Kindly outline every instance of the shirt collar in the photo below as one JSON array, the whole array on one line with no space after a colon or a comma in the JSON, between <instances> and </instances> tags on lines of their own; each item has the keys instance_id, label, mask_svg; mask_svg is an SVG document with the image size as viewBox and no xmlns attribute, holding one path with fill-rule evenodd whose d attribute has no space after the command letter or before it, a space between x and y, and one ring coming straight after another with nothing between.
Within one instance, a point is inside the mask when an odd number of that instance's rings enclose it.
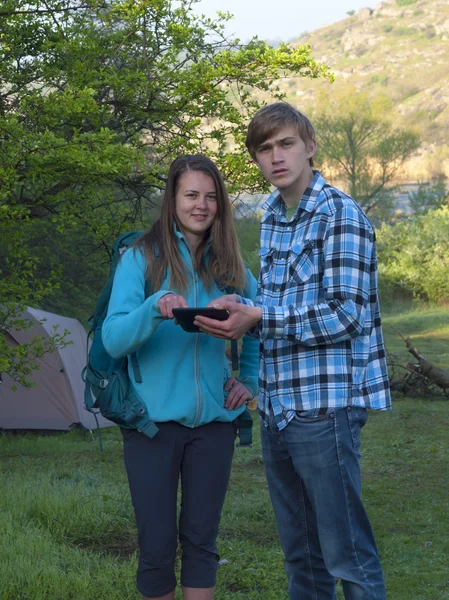
<instances>
[{"instance_id":1,"label":"shirt collar","mask_svg":"<svg viewBox=\"0 0 449 600\"><path fill-rule=\"evenodd\" d=\"M299 202L298 210L309 212L313 212L316 204L316 201L326 183L320 172L317 170L313 170L313 178ZM265 210L269 212L274 213L281 217L285 217L285 204L278 189L276 189L269 197L262 207Z\"/></svg>"}]
</instances>

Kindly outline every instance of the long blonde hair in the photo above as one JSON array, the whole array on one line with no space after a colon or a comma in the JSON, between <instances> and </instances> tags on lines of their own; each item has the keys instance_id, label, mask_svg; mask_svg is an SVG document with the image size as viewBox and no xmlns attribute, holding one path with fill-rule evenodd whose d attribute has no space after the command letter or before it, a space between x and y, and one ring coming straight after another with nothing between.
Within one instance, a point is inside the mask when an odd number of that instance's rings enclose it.
<instances>
[{"instance_id":1,"label":"long blonde hair","mask_svg":"<svg viewBox=\"0 0 449 600\"><path fill-rule=\"evenodd\" d=\"M162 204L160 217L146 233L136 242L136 246L141 248L147 261L146 277L150 280L153 291L159 291L168 269L170 277L170 287L180 293L186 291L188 284L186 265L181 255L175 230L176 226L182 233L182 228L176 217L175 198L181 176L188 171L199 171L212 178L216 189L217 210L213 223L198 247L193 258L196 271L208 290L214 282L222 289L232 287L238 290L243 290L246 280L246 270L240 254L239 246L234 226L230 202L222 176L215 164L208 158L202 155L185 155L174 160L170 167ZM209 240L208 261L206 263L206 250Z\"/></svg>"}]
</instances>

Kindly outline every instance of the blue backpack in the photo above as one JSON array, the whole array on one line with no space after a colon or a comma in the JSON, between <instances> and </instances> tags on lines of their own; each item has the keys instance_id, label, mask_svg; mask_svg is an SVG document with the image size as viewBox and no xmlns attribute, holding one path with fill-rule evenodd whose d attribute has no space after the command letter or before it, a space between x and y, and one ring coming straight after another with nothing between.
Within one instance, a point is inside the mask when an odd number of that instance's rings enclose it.
<instances>
[{"instance_id":1,"label":"blue backpack","mask_svg":"<svg viewBox=\"0 0 449 600\"><path fill-rule=\"evenodd\" d=\"M141 236L143 232L129 232L120 236L112 246L112 257L108 282L103 289L97 301L93 315L88 322L90 327L89 338L93 335L93 340L87 355L87 363L82 372L82 377L85 384L85 408L93 414L98 422L96 415L100 412L105 418L124 428L137 429L152 439L159 429L149 418L146 406L133 393L128 374L128 357L117 359L112 358L105 349L102 340L102 326L106 318L115 271L121 255L127 248ZM136 353L130 356L131 363L136 381L141 383L142 379ZM149 295L150 291L146 289L144 294Z\"/></svg>"},{"instance_id":2,"label":"blue backpack","mask_svg":"<svg viewBox=\"0 0 449 600\"><path fill-rule=\"evenodd\" d=\"M102 447L100 431L97 416L98 412L107 419L124 428L137 430L151 438L158 432L158 427L150 420L146 406L133 392L128 373L128 360L130 360L136 382L141 383L142 378L136 354L118 359L112 358L105 349L102 340L102 326L106 318L115 273L121 254L129 248L144 232L134 231L122 235L113 243L109 278L99 297L93 314L88 322L90 327L88 339L93 335L92 345L87 350L87 363L82 372L82 378L85 384L84 400L86 409L94 415L97 423L101 449ZM253 419L247 408L235 421L238 431L241 445L251 445ZM238 369L237 342L233 346L232 369ZM147 280L145 291L145 298L152 294L150 285Z\"/></svg>"}]
</instances>

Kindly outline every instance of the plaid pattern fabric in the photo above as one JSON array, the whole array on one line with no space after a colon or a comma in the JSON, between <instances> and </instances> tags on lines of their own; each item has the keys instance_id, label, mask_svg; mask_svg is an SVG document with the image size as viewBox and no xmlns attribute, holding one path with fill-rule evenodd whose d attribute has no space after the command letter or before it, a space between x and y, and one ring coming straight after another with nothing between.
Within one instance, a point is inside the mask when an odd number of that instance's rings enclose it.
<instances>
[{"instance_id":1,"label":"plaid pattern fabric","mask_svg":"<svg viewBox=\"0 0 449 600\"><path fill-rule=\"evenodd\" d=\"M262 306L262 318L257 331L251 332L260 336L261 356L259 379L259 406L262 418L266 422L271 411L280 430L296 415L316 417L350 405L382 410L390 408L391 402L377 291L377 263L373 228L359 206L348 196L327 184L318 171L314 171L314 178L304 194L292 219L287 222L285 205L277 190L271 195L264 207L267 211L261 222L261 268L255 302L242 298L243 303Z\"/></svg>"}]
</instances>

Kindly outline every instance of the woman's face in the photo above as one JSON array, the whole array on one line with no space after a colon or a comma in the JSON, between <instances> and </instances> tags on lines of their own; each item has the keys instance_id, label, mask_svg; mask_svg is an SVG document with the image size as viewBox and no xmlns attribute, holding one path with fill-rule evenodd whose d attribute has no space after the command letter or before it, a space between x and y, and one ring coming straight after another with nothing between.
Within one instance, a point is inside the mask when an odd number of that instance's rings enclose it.
<instances>
[{"instance_id":1,"label":"woman's face","mask_svg":"<svg viewBox=\"0 0 449 600\"><path fill-rule=\"evenodd\" d=\"M191 248L197 246L202 240L211 226L215 218L217 210L217 194L213 178L200 171L185 171L180 177L178 181L178 185L175 197L175 211L178 223L187 239Z\"/></svg>"}]
</instances>

